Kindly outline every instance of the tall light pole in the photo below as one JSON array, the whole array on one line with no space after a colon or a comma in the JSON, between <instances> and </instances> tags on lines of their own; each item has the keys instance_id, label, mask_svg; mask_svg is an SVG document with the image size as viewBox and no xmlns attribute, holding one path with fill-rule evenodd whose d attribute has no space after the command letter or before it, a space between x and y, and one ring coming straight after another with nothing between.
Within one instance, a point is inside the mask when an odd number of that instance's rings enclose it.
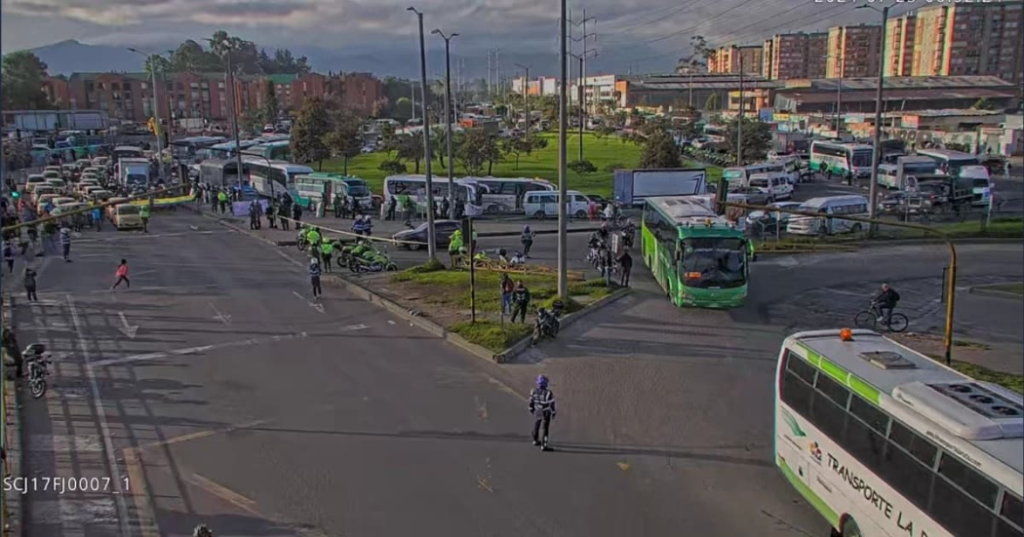
<instances>
[{"instance_id":1,"label":"tall light pole","mask_svg":"<svg viewBox=\"0 0 1024 537\"><path fill-rule=\"evenodd\" d=\"M158 169L159 177L162 182L165 180L165 176L163 158L163 146L159 122L160 122L158 107L157 88L157 79L156 75L157 67L154 60L157 55L153 54L147 54L133 48L128 48L128 50L142 56L147 59L151 76L153 109L152 114L154 120L155 130L155 134L157 141Z\"/></svg>"},{"instance_id":2,"label":"tall light pole","mask_svg":"<svg viewBox=\"0 0 1024 537\"><path fill-rule=\"evenodd\" d=\"M453 196L449 205L449 211L448 218L454 219L456 213L454 199L455 192L454 185L454 172L453 149L452 136L453 138L452 117L452 111L453 105L451 88L450 65L450 40L460 34L454 33L447 37L440 29L435 29L431 33L441 36L445 43L446 65L446 75L445 86L446 98L445 103L447 156L448 188L449 196Z\"/></svg>"},{"instance_id":3,"label":"tall light pole","mask_svg":"<svg viewBox=\"0 0 1024 537\"><path fill-rule=\"evenodd\" d=\"M885 6L881 10L869 4L862 4L856 8L870 8L881 13L882 19L880 35L878 77L876 100L875 125L873 155L869 189L869 218L875 219L876 210L877 173L881 155L882 109L883 105L884 68L887 22L889 10L889 6ZM873 235L877 225L869 224L869 236Z\"/></svg>"},{"instance_id":4,"label":"tall light pole","mask_svg":"<svg viewBox=\"0 0 1024 537\"><path fill-rule=\"evenodd\" d=\"M436 243L433 208L433 188L431 168L431 157L430 126L426 94L427 82L427 74L423 20L423 13L412 6L406 10L415 13L418 18L421 67L422 107L425 175L426 195L427 232L428 254L429 260L432 264L437 261Z\"/></svg>"},{"instance_id":5,"label":"tall light pole","mask_svg":"<svg viewBox=\"0 0 1024 537\"><path fill-rule=\"evenodd\" d=\"M578 160L584 160L584 127L585 115L584 110L586 99L585 89L586 85L584 74L585 70L585 59L589 56L597 56L597 51L592 49L584 52L578 55L569 53L570 56L577 59L580 63L580 72L578 87L578 109L579 127Z\"/></svg>"},{"instance_id":6,"label":"tall light pole","mask_svg":"<svg viewBox=\"0 0 1024 537\"><path fill-rule=\"evenodd\" d=\"M525 74L524 76L523 93L524 107L526 115L526 127L525 134L528 141L530 132L531 122L529 103L530 67L517 63L514 65L525 70Z\"/></svg>"},{"instance_id":7,"label":"tall light pole","mask_svg":"<svg viewBox=\"0 0 1024 537\"><path fill-rule=\"evenodd\" d=\"M209 42L213 48L220 48L224 58L226 70L226 82L230 90L231 110L231 114L233 137L235 143L237 174L240 190L243 184L244 170L241 151L240 137L238 121L238 107L240 100L237 95L237 89L234 82L234 76L231 59L232 52L234 52L236 46L236 42L230 39L225 42L219 42L208 38L204 40Z\"/></svg>"},{"instance_id":8,"label":"tall light pole","mask_svg":"<svg viewBox=\"0 0 1024 537\"><path fill-rule=\"evenodd\" d=\"M568 82L567 69L568 64L567 47L567 0L560 0L560 56L559 121L559 169L558 173L559 193L558 232L558 295L565 302L568 298L567 275L567 221L566 217L567 187L566 183L567 175L567 149L566 145L567 117L567 86Z\"/></svg>"}]
</instances>

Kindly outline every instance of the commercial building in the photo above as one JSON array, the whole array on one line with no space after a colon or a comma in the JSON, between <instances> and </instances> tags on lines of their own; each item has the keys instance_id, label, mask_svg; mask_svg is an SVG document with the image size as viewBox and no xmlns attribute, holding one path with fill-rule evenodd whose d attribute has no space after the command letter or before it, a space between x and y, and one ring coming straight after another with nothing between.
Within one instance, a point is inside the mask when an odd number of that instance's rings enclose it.
<instances>
[{"instance_id":1,"label":"commercial building","mask_svg":"<svg viewBox=\"0 0 1024 537\"><path fill-rule=\"evenodd\" d=\"M615 87L619 108L683 108L691 105L699 109L725 110L730 107L730 93L739 91L741 78L738 74L690 74L686 75L660 75L625 77L619 79ZM751 93L745 95L745 108L753 111L759 99L762 103L769 100L770 94L762 94L759 90L771 91L783 84L779 82L766 80L757 75L744 75L742 81L744 90ZM738 92L734 101L735 107L738 109Z\"/></svg>"},{"instance_id":2,"label":"commercial building","mask_svg":"<svg viewBox=\"0 0 1024 537\"><path fill-rule=\"evenodd\" d=\"M743 72L747 74L758 75L762 74L763 49L762 45L744 46L732 46L717 48L708 60L708 74L738 74L742 68Z\"/></svg>"},{"instance_id":3,"label":"commercial building","mask_svg":"<svg viewBox=\"0 0 1024 537\"><path fill-rule=\"evenodd\" d=\"M903 16L888 20L886 28L886 45L884 63L885 76L913 76L912 70L917 21L916 14L912 12Z\"/></svg>"},{"instance_id":4,"label":"commercial building","mask_svg":"<svg viewBox=\"0 0 1024 537\"><path fill-rule=\"evenodd\" d=\"M789 33L775 35L772 39L766 40L762 48L762 62L761 76L766 79L777 80L816 78L825 77L825 61L828 33Z\"/></svg>"},{"instance_id":5,"label":"commercial building","mask_svg":"<svg viewBox=\"0 0 1024 537\"><path fill-rule=\"evenodd\" d=\"M859 25L857 26L839 26L830 28L828 34L827 55L832 61L827 61L826 78L851 78L877 76L879 65L879 41L881 33L881 26Z\"/></svg>"},{"instance_id":6,"label":"commercial building","mask_svg":"<svg viewBox=\"0 0 1024 537\"><path fill-rule=\"evenodd\" d=\"M1021 83L1024 69L1024 53L1022 43L1024 36L1024 5L1020 2L1000 2L996 3L983 3L936 5L922 8L917 11L912 66L912 75L921 76L993 75L1012 82Z\"/></svg>"},{"instance_id":7,"label":"commercial building","mask_svg":"<svg viewBox=\"0 0 1024 537\"><path fill-rule=\"evenodd\" d=\"M527 87L527 94L532 96L547 95L557 95L560 86L556 77L539 77L529 80ZM512 80L512 92L522 94L524 85L526 82L523 77L517 77Z\"/></svg>"}]
</instances>

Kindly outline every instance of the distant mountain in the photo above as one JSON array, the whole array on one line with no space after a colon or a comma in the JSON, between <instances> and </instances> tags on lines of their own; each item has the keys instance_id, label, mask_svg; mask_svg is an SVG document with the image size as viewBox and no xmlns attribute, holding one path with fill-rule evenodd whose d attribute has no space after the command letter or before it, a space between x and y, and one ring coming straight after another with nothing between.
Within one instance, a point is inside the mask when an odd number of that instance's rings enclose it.
<instances>
[{"instance_id":1,"label":"distant mountain","mask_svg":"<svg viewBox=\"0 0 1024 537\"><path fill-rule=\"evenodd\" d=\"M330 48L295 47L290 50L297 56L305 55L316 72L370 72L380 77L391 76L406 78L418 78L420 74L418 51L413 40L408 47L366 48L362 50L347 49L343 52ZM30 50L47 64L49 73L69 75L74 72L139 71L143 68L143 58L124 47L84 44L74 40L67 40ZM514 64L530 65L532 76L558 76L557 52L513 53L506 50L500 54L499 62L506 77L515 77L520 70ZM462 75L464 79L477 79L486 77L488 63L486 51L476 55L452 56L453 78L457 73L462 59ZM629 58L621 59L611 54L588 60L588 74L609 73L626 74L630 67ZM443 49L428 50L428 78L444 77L445 61ZM651 63L643 65L644 69L662 72L671 70L677 59L667 56L663 65ZM658 51L640 49L630 54L631 58L646 57ZM577 64L573 60L572 73L575 79Z\"/></svg>"},{"instance_id":2,"label":"distant mountain","mask_svg":"<svg viewBox=\"0 0 1024 537\"><path fill-rule=\"evenodd\" d=\"M75 72L142 71L144 61L142 57L122 47L83 44L75 40L66 40L56 43L29 50L37 55L48 67L48 71L51 75L62 74L68 75Z\"/></svg>"}]
</instances>

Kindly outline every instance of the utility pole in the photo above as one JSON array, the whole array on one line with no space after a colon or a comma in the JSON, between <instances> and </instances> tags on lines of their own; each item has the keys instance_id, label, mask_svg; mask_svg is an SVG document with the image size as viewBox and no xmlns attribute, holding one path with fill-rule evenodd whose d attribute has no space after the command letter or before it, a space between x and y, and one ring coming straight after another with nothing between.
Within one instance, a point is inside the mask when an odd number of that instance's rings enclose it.
<instances>
[{"instance_id":1,"label":"utility pole","mask_svg":"<svg viewBox=\"0 0 1024 537\"><path fill-rule=\"evenodd\" d=\"M881 154L882 115L884 76L884 64L886 40L886 28L889 10L889 6L885 6L880 10L872 5L864 4L856 8L870 8L880 12L882 16L878 65L878 79L876 97L875 126L873 154L869 190L869 201L868 206L870 219L874 219L876 214L877 175ZM877 224L870 224L868 232L869 237L873 236L877 228Z\"/></svg>"},{"instance_id":2,"label":"utility pole","mask_svg":"<svg viewBox=\"0 0 1024 537\"><path fill-rule=\"evenodd\" d=\"M567 121L567 86L568 82L567 71L567 43L568 39L567 0L560 0L560 52L559 56L560 66L559 111L559 169L558 174L559 192L558 231L558 295L562 301L568 301L567 272L567 221L566 217L567 187L566 183L567 175L567 151L566 143Z\"/></svg>"},{"instance_id":3,"label":"utility pole","mask_svg":"<svg viewBox=\"0 0 1024 537\"><path fill-rule=\"evenodd\" d=\"M531 121L529 103L529 86L530 82L529 71L530 67L517 63L515 65L525 70L525 77L523 87L523 92L524 106L526 117L525 139L529 140Z\"/></svg>"},{"instance_id":4,"label":"utility pole","mask_svg":"<svg viewBox=\"0 0 1024 537\"><path fill-rule=\"evenodd\" d=\"M579 60L581 76L578 79L577 89L578 91L578 115L579 125L578 160L582 161L584 158L584 123L585 119L584 112L585 92L585 78L581 77L584 70L585 59L587 55L586 53L577 55L570 52L568 55ZM596 56L596 50L589 51Z\"/></svg>"},{"instance_id":5,"label":"utility pole","mask_svg":"<svg viewBox=\"0 0 1024 537\"><path fill-rule=\"evenodd\" d=\"M427 73L423 21L423 13L410 6L407 10L416 14L418 19L420 48L421 70L421 83L423 94L422 105L424 152L425 177L426 195L427 237L429 262L437 262L436 249L436 241L433 208L433 187L431 169L431 162L432 158L430 136L430 130L427 99L426 100Z\"/></svg>"},{"instance_id":6,"label":"utility pole","mask_svg":"<svg viewBox=\"0 0 1024 537\"><path fill-rule=\"evenodd\" d=\"M586 89L587 85L586 74L586 59L588 55L587 44L588 37L596 37L596 34L586 34L586 28L587 22L596 20L595 17L586 17L586 9L583 9L583 13L582 20L573 26L582 27L582 35L579 39L573 38L572 40L578 42L582 42L582 53L578 55L572 54L570 50L567 55L578 59L580 63L578 77L578 103L579 139L578 160L582 161L584 158L584 142L583 138L584 134L585 118L589 113L587 106Z\"/></svg>"},{"instance_id":7,"label":"utility pole","mask_svg":"<svg viewBox=\"0 0 1024 537\"><path fill-rule=\"evenodd\" d=\"M237 172L240 190L241 189L244 175L238 124L238 105L237 88L235 88L233 71L231 59L232 48L228 48L225 54L226 58L227 73L230 87L231 87L232 109L232 126L235 145Z\"/></svg>"},{"instance_id":8,"label":"utility pole","mask_svg":"<svg viewBox=\"0 0 1024 537\"><path fill-rule=\"evenodd\" d=\"M156 54L146 54L134 48L128 48L128 50L148 58L153 93L152 98L153 109L152 114L155 128L154 132L157 142L158 168L160 181L165 180L163 161L163 145L161 129L160 130L159 102L157 94L157 81L156 70L157 72ZM237 139L236 137L236 148L237 146ZM168 128L171 128L169 123ZM170 141L170 136L167 140Z\"/></svg>"},{"instance_id":9,"label":"utility pole","mask_svg":"<svg viewBox=\"0 0 1024 537\"><path fill-rule=\"evenodd\" d=\"M693 67L692 65L689 71L688 82L688 104L690 109L693 110Z\"/></svg>"},{"instance_id":10,"label":"utility pole","mask_svg":"<svg viewBox=\"0 0 1024 537\"><path fill-rule=\"evenodd\" d=\"M446 63L445 82L446 99L445 106L445 115L447 152L448 192L452 198L449 207L449 218L455 219L456 210L454 200L455 195L454 182L453 146L452 142L453 132L452 124L453 120L452 114L453 110L453 105L451 87L450 44L451 40L460 34L454 32L449 36L447 36L437 28L432 33L440 36L445 42ZM430 209L432 213L432 204Z\"/></svg>"},{"instance_id":11,"label":"utility pole","mask_svg":"<svg viewBox=\"0 0 1024 537\"><path fill-rule=\"evenodd\" d=\"M744 118L744 87L743 58L740 54L739 59L739 114L737 120L737 166L743 166L743 156L742 158L743 144L742 129Z\"/></svg>"},{"instance_id":12,"label":"utility pole","mask_svg":"<svg viewBox=\"0 0 1024 537\"><path fill-rule=\"evenodd\" d=\"M416 120L416 98L415 85L415 81L410 81L411 98L412 120Z\"/></svg>"}]
</instances>

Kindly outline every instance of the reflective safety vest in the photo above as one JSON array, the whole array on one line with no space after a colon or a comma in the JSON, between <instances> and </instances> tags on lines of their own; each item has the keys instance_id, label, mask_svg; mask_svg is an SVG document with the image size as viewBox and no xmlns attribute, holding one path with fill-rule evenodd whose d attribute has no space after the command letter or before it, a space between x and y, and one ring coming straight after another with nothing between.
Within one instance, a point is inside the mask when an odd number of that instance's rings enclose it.
<instances>
[{"instance_id":1,"label":"reflective safety vest","mask_svg":"<svg viewBox=\"0 0 1024 537\"><path fill-rule=\"evenodd\" d=\"M326 241L321 244L320 249L322 254L329 255L333 254L334 246L330 241Z\"/></svg>"}]
</instances>

